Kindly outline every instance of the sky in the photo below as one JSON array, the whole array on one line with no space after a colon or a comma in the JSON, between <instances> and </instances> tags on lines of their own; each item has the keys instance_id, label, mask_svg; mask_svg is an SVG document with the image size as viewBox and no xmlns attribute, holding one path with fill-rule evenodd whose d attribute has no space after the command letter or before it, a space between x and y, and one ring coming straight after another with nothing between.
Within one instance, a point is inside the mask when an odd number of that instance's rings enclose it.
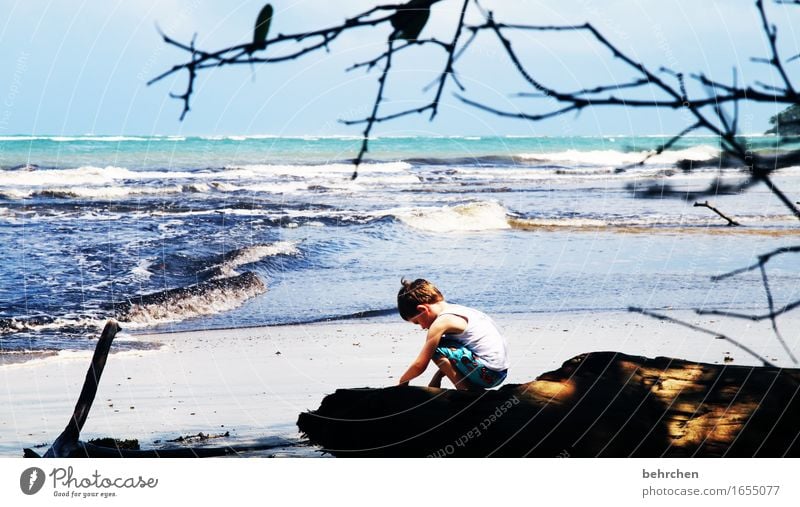
<instances>
[{"instance_id":1,"label":"sky","mask_svg":"<svg viewBox=\"0 0 800 507\"><path fill-rule=\"evenodd\" d=\"M362 127L346 126L337 121L367 116L377 90L379 70L345 72L353 62L369 59L385 49L388 27L360 29L331 44L328 52L319 52L287 63L265 66L242 66L208 70L198 77L191 111L183 122L179 121L182 103L169 97L169 92L183 93L187 76L183 72L148 87L147 81L185 59L186 54L164 44L155 27L186 43L197 33L197 47L211 50L250 41L255 19L264 2L244 1L236 3L205 0L54 0L0 0L0 131L0 135L154 135L274 134L279 135L359 135ZM485 0L481 3L501 22L547 25L591 22L622 50L655 70L664 65L687 74L702 72L729 83L735 71L740 83L780 84L776 74L767 66L749 59L768 56L768 48L753 1L655 1L579 0L573 1ZM377 126L376 135L673 135L689 122L684 112L597 107L581 113L536 123L499 118L461 103L453 94L459 90L451 81L446 88L439 116L432 123L422 114ZM552 87L567 90L627 82L635 75L588 35L574 32L513 34L510 38L529 71L539 80ZM553 100L515 97L518 93L532 91L514 70L496 39L482 34L457 65L466 96L512 112L541 113L557 107ZM386 89L385 113L424 105L434 91L422 91L444 66L443 52L432 49L397 55ZM375 5L372 0L276 0L271 34L304 31L340 23L345 18ZM784 59L800 52L800 37L794 30L800 16L800 6L768 4L769 17L778 26L779 50ZM435 7L422 35L451 39L461 1L445 0ZM753 134L767 129L769 117L784 108L772 103L741 109L742 131ZM799 60L787 67L800 84ZM690 93L703 98L707 91L693 84ZM629 96L654 97L652 90ZM478 22L476 12L468 20Z\"/></svg>"}]
</instances>

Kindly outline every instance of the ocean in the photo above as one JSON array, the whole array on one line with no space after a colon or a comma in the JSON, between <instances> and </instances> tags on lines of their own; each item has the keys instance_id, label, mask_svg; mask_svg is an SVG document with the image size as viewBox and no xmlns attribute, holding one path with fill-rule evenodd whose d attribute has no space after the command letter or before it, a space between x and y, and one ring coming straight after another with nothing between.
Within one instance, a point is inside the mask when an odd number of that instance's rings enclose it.
<instances>
[{"instance_id":1,"label":"ocean","mask_svg":"<svg viewBox=\"0 0 800 507\"><path fill-rule=\"evenodd\" d=\"M687 172L680 168L681 159L711 161L720 151L714 137L687 137L665 152L640 163L666 137L396 137L375 139L356 179L349 161L359 149L359 137L206 136L5 136L0 138L0 354L5 363L63 351L90 349L105 319L115 316L126 332L115 341L117 350L150 348L136 333L301 323L344 318L397 318L394 305L401 278L427 277L441 288L448 300L480 308L491 314L624 310L632 306L658 310L712 308L764 312L768 304L759 270L714 282L711 276L752 264L761 253L793 244L798 238L798 222L763 185L739 195L722 193L707 200L743 225L733 228L708 208L692 206L695 201L662 197L659 188L691 192L716 181L738 181L743 177L737 170L706 167ZM778 255L768 265L774 307L800 299L797 259ZM775 180L790 196L800 196L800 169L788 168L776 173ZM753 136L749 140L756 151L775 149L775 138Z\"/></svg>"}]
</instances>

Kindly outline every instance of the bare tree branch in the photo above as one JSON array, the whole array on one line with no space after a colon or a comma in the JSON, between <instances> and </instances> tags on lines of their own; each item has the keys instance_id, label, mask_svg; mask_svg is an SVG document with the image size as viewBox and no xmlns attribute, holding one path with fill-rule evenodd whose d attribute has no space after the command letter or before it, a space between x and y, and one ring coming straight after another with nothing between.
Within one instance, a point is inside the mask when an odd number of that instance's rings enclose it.
<instances>
[{"instance_id":1,"label":"bare tree branch","mask_svg":"<svg viewBox=\"0 0 800 507\"><path fill-rule=\"evenodd\" d=\"M448 58L445 67L440 76L439 83L435 97L432 102L433 106L431 112L430 120L434 119L438 111L439 102L448 76L453 73L454 53L463 29L465 14L470 0L464 0L461 10L459 20L457 26L455 35L448 49ZM460 89L464 92L464 88L459 85Z\"/></svg>"},{"instance_id":2,"label":"bare tree branch","mask_svg":"<svg viewBox=\"0 0 800 507\"><path fill-rule=\"evenodd\" d=\"M468 28L475 31L488 29L494 32L518 73L537 91L536 96L551 98L566 105L555 110L542 114L514 113L502 111L459 95L462 102L499 116L534 121L538 121L589 107L604 106L685 108L696 118L696 123L671 140L671 145L688 133L698 128L704 128L719 136L725 148L725 153L740 160L754 178L737 188L742 190L757 182L763 182L795 216L800 219L800 210L769 180L769 175L780 166L774 164L768 164L764 158L755 156L744 141L737 138L738 119L729 120L721 107L723 103L743 100L773 102L797 103L798 98L786 76L787 87L781 94L760 92L752 88L737 88L735 74L733 87L712 81L702 75L696 76L699 81L710 88L708 98L689 101L681 74L663 67L659 70L678 77L680 92L667 84L641 63L628 56L613 44L590 24L559 26L511 25L494 22L492 14L488 13L486 23ZM641 75L640 80L645 81L666 94L668 99L640 100L615 97L611 95L587 98L583 89L577 93L564 93L547 86L530 74L515 52L510 41L502 32L507 29L534 31L587 31L603 46L610 50L614 58L619 59ZM763 21L765 33L774 49L775 30L769 28L763 5L760 0L757 4ZM701 111L709 105L719 121L719 126ZM774 58L769 62L780 72L785 73L780 63L775 64L773 60L777 59L777 50L773 49ZM661 197L681 195L681 192L663 192L664 188L657 194ZM738 104L734 116L738 118ZM683 198L698 194L684 194ZM716 90L721 90L725 93L721 95Z\"/></svg>"},{"instance_id":3,"label":"bare tree branch","mask_svg":"<svg viewBox=\"0 0 800 507\"><path fill-rule=\"evenodd\" d=\"M355 169L351 179L355 179L357 176L358 167L362 161L368 149L368 145L369 135L373 126L376 122L378 109L383 99L383 92L388 75L391 68L394 40L390 39L388 43L388 50L386 53L386 62L383 73L379 79L379 86L378 90L371 114L366 120L366 127L364 131L361 147L357 156L354 162Z\"/></svg>"},{"instance_id":4,"label":"bare tree branch","mask_svg":"<svg viewBox=\"0 0 800 507\"><path fill-rule=\"evenodd\" d=\"M764 7L763 0L756 0L756 6L762 21L762 27L770 45L772 56L769 62L776 70L779 74L784 82L787 94L796 98L797 95L787 74L782 64L778 54L776 40L777 42L777 28L768 21Z\"/></svg>"},{"instance_id":5,"label":"bare tree branch","mask_svg":"<svg viewBox=\"0 0 800 507\"><path fill-rule=\"evenodd\" d=\"M728 222L727 225L730 226L740 226L741 224L730 218L725 215L716 208L712 206L706 201L702 203L696 201L693 206L696 207L704 207L709 209L715 213Z\"/></svg>"},{"instance_id":6,"label":"bare tree branch","mask_svg":"<svg viewBox=\"0 0 800 507\"><path fill-rule=\"evenodd\" d=\"M689 97L683 73L663 67L658 70L676 78L677 88L667 83L647 67L622 51L590 23L571 25L534 25L497 23L492 12L484 10L478 0L462 0L454 36L449 43L433 39L412 39L390 45L391 49L363 62L352 65L348 70L363 68L369 70L384 63L372 115L362 119L342 121L346 125L365 124L365 138L353 162L357 166L363 161L368 149L369 137L375 124L430 111L430 120L437 116L447 80L451 77L463 94L464 88L457 78L456 63L473 43L479 33L485 31L492 33L500 42L514 69L536 92L520 92L519 97L544 97L560 103L559 107L544 113L508 112L460 94L456 95L462 102L495 115L529 121L539 121L596 106L629 107L649 107L687 110L696 120L663 146L647 155L642 162L672 146L690 132L702 129L720 137L726 157L737 159L754 178L732 189L743 190L757 183L764 183L793 214L800 219L800 212L794 202L772 185L768 175L790 162L775 155L772 159L752 153L744 140L737 139L739 101L796 104L799 98L778 55L777 44L777 29L770 23L762 0L755 1L762 29L770 47L771 57L763 60L777 72L786 87L780 88L757 82L754 86L739 86L734 71L733 84L728 85L712 80L702 74L691 76L709 89L707 98ZM393 23L400 14L417 9L427 9L443 0L411 0L405 3L379 5L347 19L340 24L306 32L275 36L258 47L251 43L236 45L216 51L204 51L196 48L194 40L187 46L163 34L163 42L189 53L190 60L173 67L148 82L152 84L182 70L189 72L186 91L171 96L184 102L181 119L185 118L199 71L214 67L245 64L272 64L295 59L327 47L344 33L355 29L372 28ZM599 85L572 92L562 92L546 85L528 71L506 35L506 31L571 32L587 32L615 58L639 75L628 82L614 85ZM444 49L445 58L432 100L424 105L406 110L378 115L392 65L386 65L392 53L422 46L434 46ZM642 99L612 94L649 87L664 94L664 98ZM465 26L465 15L471 2L484 17L485 23ZM284 55L258 56L263 51L274 52L276 48L288 44L301 44ZM722 107L727 103L733 103L733 118L728 118ZM663 186L659 196L691 196L681 192L664 192ZM714 188L726 188L715 184L697 195L710 195ZM471 35L463 42L461 35L465 30Z\"/></svg>"},{"instance_id":7,"label":"bare tree branch","mask_svg":"<svg viewBox=\"0 0 800 507\"><path fill-rule=\"evenodd\" d=\"M797 360L780 332L777 323L777 316L787 311L784 307L783 312L777 313L774 307L774 303L765 266L766 265L760 265L760 270L762 277L762 281L767 299L770 316L769 318L775 335L778 339L785 351L796 365L797 364ZM796 304L800 304L799 300Z\"/></svg>"},{"instance_id":8,"label":"bare tree branch","mask_svg":"<svg viewBox=\"0 0 800 507\"><path fill-rule=\"evenodd\" d=\"M766 268L767 263L776 256L791 253L800 253L800 246L780 248L759 256L755 264L717 276L712 277L712 281L718 281L758 269L761 274L762 282L767 300L768 314L746 314L724 310L708 310L696 309L696 313L702 315L716 315L755 321L770 320L775 335L785 351L794 363L798 363L797 359L786 342L779 330L776 318L800 306L800 300L788 304L776 310Z\"/></svg>"},{"instance_id":9,"label":"bare tree branch","mask_svg":"<svg viewBox=\"0 0 800 507\"><path fill-rule=\"evenodd\" d=\"M645 79L638 79L628 83L607 85L603 85L588 89L584 89L572 92L566 92L567 95L579 96L603 93L609 91L617 91L628 88L636 88L648 85L649 81ZM539 98L548 96L547 94L522 92L515 95L519 97L535 97Z\"/></svg>"},{"instance_id":10,"label":"bare tree branch","mask_svg":"<svg viewBox=\"0 0 800 507\"><path fill-rule=\"evenodd\" d=\"M755 264L716 276L712 277L711 281L718 281L760 268L776 256L788 253L800 253L800 246L794 246L790 247L782 247L758 256L758 260Z\"/></svg>"},{"instance_id":11,"label":"bare tree branch","mask_svg":"<svg viewBox=\"0 0 800 507\"><path fill-rule=\"evenodd\" d=\"M381 117L377 113L383 98L384 87L391 67L391 56L394 51L393 44L394 40L390 36L389 49L385 53L377 58L386 60L386 65L383 73L379 79L379 89L370 116L361 120L344 121L343 123L350 125L361 123L366 123L360 150L353 162L356 167L352 176L354 180L357 176L358 167L362 162L368 150L369 134L376 123L387 121L414 113L421 113L428 110L432 112L429 120L433 120L437 113L441 95L447 80L453 73L454 52L461 34L464 21L464 17L470 0L464 0L453 40L450 44L444 44L437 41L434 42L443 47L447 54L447 60L439 79L439 85L432 101L424 106ZM435 41L416 41L419 44L431 43ZM462 86L456 81L457 85L463 90ZM401 8L396 11L401 13Z\"/></svg>"},{"instance_id":12,"label":"bare tree branch","mask_svg":"<svg viewBox=\"0 0 800 507\"><path fill-rule=\"evenodd\" d=\"M728 336L709 329L698 326L664 315L653 312L637 307L629 307L629 312L639 313L656 319L673 323L683 326L696 331L711 335L718 339L724 339L760 361L765 366L775 367L774 365L765 358L743 344Z\"/></svg>"}]
</instances>

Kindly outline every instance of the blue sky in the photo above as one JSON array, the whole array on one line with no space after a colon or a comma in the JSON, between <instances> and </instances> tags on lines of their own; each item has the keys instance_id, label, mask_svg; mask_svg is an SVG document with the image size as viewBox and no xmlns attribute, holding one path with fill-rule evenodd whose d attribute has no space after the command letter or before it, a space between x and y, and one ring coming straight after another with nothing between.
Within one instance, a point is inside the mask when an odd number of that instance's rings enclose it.
<instances>
[{"instance_id":1,"label":"blue sky","mask_svg":"<svg viewBox=\"0 0 800 507\"><path fill-rule=\"evenodd\" d=\"M324 135L359 134L360 128L341 125L336 120L366 115L376 90L377 73L345 72L346 66L383 50L387 29L365 29L339 40L326 52L276 66L227 68L207 72L199 77L192 109L184 122L178 122L181 104L167 96L170 91L183 92L184 73L148 87L146 81L181 60L184 55L161 42L154 25L185 42L196 32L200 48L214 49L250 40L254 21L264 2L243 1L233 6L205 0L69 1L0 0L4 21L0 21L0 134L243 134ZM570 24L591 21L616 44L654 69L663 64L687 73L702 72L729 82L735 67L740 81L778 84L777 77L766 65L749 62L749 57L769 55L753 1L682 2L485 0L482 4L494 10L499 21L539 24ZM453 97L454 85L448 85L440 116L432 123L420 115L377 127L377 134L518 135L672 134L686 126L686 117L673 111L598 109L540 123L500 119L463 105ZM512 40L535 77L551 86L572 89L627 81L633 74L590 38L577 33L539 34L516 35ZM462 63L460 75L469 96L511 111L542 112L554 106L545 100L512 98L513 93L530 90L513 71L496 41L487 35L479 40ZM276 0L273 33L301 31L335 23L376 3L369 1ZM442 66L441 53L423 51L398 57L387 92L386 112L423 104L422 89ZM800 52L799 35L793 31L800 16L800 7L769 4L769 14L779 29L780 49L784 58ZM446 0L436 7L423 35L450 38L460 1ZM769 105L742 109L743 131L760 132L767 128L767 119L783 106ZM800 84L800 60L788 66Z\"/></svg>"}]
</instances>

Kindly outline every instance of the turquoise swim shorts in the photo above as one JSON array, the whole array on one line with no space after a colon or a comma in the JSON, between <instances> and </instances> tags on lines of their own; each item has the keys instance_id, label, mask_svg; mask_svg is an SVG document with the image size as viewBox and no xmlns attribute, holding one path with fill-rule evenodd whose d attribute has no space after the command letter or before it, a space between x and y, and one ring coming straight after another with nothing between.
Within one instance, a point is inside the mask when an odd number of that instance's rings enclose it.
<instances>
[{"instance_id":1,"label":"turquoise swim shorts","mask_svg":"<svg viewBox=\"0 0 800 507\"><path fill-rule=\"evenodd\" d=\"M494 370L485 365L482 359L476 356L467 347L451 344L442 344L434 351L434 358L447 357L458 371L467 378L470 383L477 387L484 388L491 388L500 385L505 379L507 375L507 370L501 371Z\"/></svg>"}]
</instances>

